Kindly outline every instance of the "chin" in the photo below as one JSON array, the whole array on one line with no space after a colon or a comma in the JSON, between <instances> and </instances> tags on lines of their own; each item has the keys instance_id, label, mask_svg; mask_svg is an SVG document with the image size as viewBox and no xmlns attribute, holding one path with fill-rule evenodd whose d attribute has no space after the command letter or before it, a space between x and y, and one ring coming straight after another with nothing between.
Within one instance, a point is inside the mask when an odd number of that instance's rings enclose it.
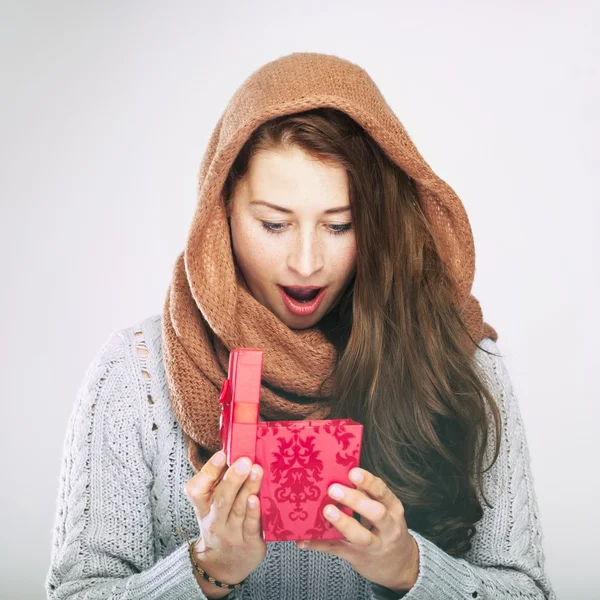
<instances>
[{"instance_id":1,"label":"chin","mask_svg":"<svg viewBox=\"0 0 600 600\"><path fill-rule=\"evenodd\" d=\"M297 330L302 330L307 329L313 327L320 321L322 317L314 318L309 320L299 316L297 322L290 322L296 320L290 319L285 321L279 317L290 329Z\"/></svg>"},{"instance_id":2,"label":"chin","mask_svg":"<svg viewBox=\"0 0 600 600\"><path fill-rule=\"evenodd\" d=\"M318 320L313 323L300 326L288 325L288 328L294 330L302 330L307 329L313 327L317 324L319 320Z\"/></svg>"},{"instance_id":3,"label":"chin","mask_svg":"<svg viewBox=\"0 0 600 600\"><path fill-rule=\"evenodd\" d=\"M286 311L282 315L276 312L275 311L276 316L291 329L296 330L302 330L311 328L318 324L321 319L323 318L324 314L321 314L322 307L318 312L307 317L297 316L288 314L285 306L282 311ZM326 312L330 312L328 308Z\"/></svg>"}]
</instances>

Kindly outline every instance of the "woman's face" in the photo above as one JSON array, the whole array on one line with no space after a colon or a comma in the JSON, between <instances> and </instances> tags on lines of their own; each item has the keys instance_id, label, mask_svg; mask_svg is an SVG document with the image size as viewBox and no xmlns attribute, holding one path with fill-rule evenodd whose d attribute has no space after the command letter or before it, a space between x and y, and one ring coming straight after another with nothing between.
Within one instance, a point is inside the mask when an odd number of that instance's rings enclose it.
<instances>
[{"instance_id":1,"label":"woman's face","mask_svg":"<svg viewBox=\"0 0 600 600\"><path fill-rule=\"evenodd\" d=\"M344 168L319 163L297 147L257 152L251 160L247 174L238 184L231 199L230 224L234 254L238 265L253 296L291 329L304 329L314 325L335 306L355 272L356 260L356 244L350 209L347 176ZM322 288L316 308L311 311L311 303L303 305L298 301L290 300L281 287L312 286Z\"/></svg>"}]
</instances>

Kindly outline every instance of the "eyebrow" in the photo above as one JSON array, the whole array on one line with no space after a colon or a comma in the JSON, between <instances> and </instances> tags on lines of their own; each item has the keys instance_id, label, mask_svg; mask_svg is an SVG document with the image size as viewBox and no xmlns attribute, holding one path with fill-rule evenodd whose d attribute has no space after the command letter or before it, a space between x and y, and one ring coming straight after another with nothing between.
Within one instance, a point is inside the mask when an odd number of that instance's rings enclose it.
<instances>
[{"instance_id":1,"label":"eyebrow","mask_svg":"<svg viewBox=\"0 0 600 600\"><path fill-rule=\"evenodd\" d=\"M249 203L255 205L263 205L283 213L293 213L293 210L282 207L260 200L254 200ZM324 211L325 214L332 214L345 212L350 210L350 206L345 206L329 209Z\"/></svg>"}]
</instances>

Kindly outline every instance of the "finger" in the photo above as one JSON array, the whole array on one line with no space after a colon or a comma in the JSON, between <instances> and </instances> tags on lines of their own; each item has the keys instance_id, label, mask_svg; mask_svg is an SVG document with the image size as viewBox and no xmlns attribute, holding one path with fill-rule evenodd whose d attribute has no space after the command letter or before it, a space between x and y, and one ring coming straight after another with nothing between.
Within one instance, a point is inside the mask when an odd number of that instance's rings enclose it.
<instances>
[{"instance_id":1,"label":"finger","mask_svg":"<svg viewBox=\"0 0 600 600\"><path fill-rule=\"evenodd\" d=\"M356 485L357 489L367 493L371 497L385 506L396 519L404 519L404 507L402 503L381 478L375 476L366 469L355 468L350 471L349 475L350 481Z\"/></svg>"},{"instance_id":2,"label":"finger","mask_svg":"<svg viewBox=\"0 0 600 600\"><path fill-rule=\"evenodd\" d=\"M248 497L246 515L242 525L242 535L245 542L249 542L258 539L256 538L263 539L262 530L261 518L260 501L257 495L252 494Z\"/></svg>"},{"instance_id":3,"label":"finger","mask_svg":"<svg viewBox=\"0 0 600 600\"><path fill-rule=\"evenodd\" d=\"M382 503L371 498L362 491L358 489L354 489L338 484L333 484L328 491L329 496L338 502L349 507L361 516L366 518L374 527L379 533L393 531L398 528L398 524L389 511ZM368 527L364 528L369 531Z\"/></svg>"},{"instance_id":4,"label":"finger","mask_svg":"<svg viewBox=\"0 0 600 600\"><path fill-rule=\"evenodd\" d=\"M342 533L350 545L362 547L367 547L379 543L378 537L368 530L354 518L347 515L332 504L329 504L324 507L323 513L326 519L338 530Z\"/></svg>"},{"instance_id":5,"label":"finger","mask_svg":"<svg viewBox=\"0 0 600 600\"><path fill-rule=\"evenodd\" d=\"M203 519L210 510L212 496L213 490L219 479L225 467L226 457L221 450L212 456L203 466L200 471L187 481L184 487L184 492L192 505L198 517Z\"/></svg>"},{"instance_id":6,"label":"finger","mask_svg":"<svg viewBox=\"0 0 600 600\"><path fill-rule=\"evenodd\" d=\"M245 456L237 460L228 468L223 477L216 487L213 494L211 507L212 521L215 526L225 525L229 517L234 502L237 495L248 476L252 465L251 460Z\"/></svg>"},{"instance_id":7,"label":"finger","mask_svg":"<svg viewBox=\"0 0 600 600\"><path fill-rule=\"evenodd\" d=\"M240 528L246 516L248 499L251 494L257 495L259 491L262 479L263 471L259 464L253 465L249 475L236 497L231 510L227 523L231 526Z\"/></svg>"}]
</instances>

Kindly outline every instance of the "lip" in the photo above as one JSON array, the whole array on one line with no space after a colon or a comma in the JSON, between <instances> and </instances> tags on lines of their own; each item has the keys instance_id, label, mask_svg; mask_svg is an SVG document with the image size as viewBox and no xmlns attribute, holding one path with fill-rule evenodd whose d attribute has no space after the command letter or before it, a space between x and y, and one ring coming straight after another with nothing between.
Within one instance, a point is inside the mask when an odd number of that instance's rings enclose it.
<instances>
[{"instance_id":1,"label":"lip","mask_svg":"<svg viewBox=\"0 0 600 600\"><path fill-rule=\"evenodd\" d=\"M290 312L298 316L306 316L315 312L321 303L326 293L327 287L323 287L316 297L308 303L299 303L289 296L288 296L282 286L278 285L278 288L282 297L283 302ZM305 287L295 286L285 286L288 287L292 287L302 289L319 289L315 286L309 286Z\"/></svg>"}]
</instances>

